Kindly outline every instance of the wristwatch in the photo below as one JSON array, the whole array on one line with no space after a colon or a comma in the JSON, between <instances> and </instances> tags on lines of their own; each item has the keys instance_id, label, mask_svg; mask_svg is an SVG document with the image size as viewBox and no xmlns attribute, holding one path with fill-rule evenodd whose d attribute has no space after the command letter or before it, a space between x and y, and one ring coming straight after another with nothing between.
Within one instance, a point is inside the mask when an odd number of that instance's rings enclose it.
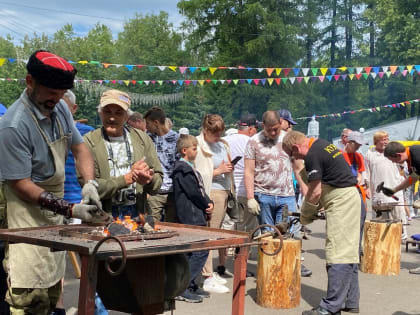
<instances>
[{"instance_id":1,"label":"wristwatch","mask_svg":"<svg viewBox=\"0 0 420 315\"><path fill-rule=\"evenodd\" d=\"M93 184L97 189L99 186L99 185L97 181L93 179L91 179L86 182L86 183Z\"/></svg>"}]
</instances>

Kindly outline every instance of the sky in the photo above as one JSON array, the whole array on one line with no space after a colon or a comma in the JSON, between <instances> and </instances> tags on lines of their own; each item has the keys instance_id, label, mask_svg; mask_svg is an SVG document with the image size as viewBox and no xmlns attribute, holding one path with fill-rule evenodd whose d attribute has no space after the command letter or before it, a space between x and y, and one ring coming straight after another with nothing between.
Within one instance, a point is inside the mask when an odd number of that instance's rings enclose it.
<instances>
[{"instance_id":1,"label":"sky","mask_svg":"<svg viewBox=\"0 0 420 315\"><path fill-rule=\"evenodd\" d=\"M149 14L159 14L160 10L168 13L170 22L176 27L180 25L182 18L176 6L178 0L122 0L118 1L112 0L44 0L40 1L26 0L8 0L4 1L0 0L0 36L4 37L8 34L12 36L14 44L20 44L21 39L26 35L32 36L34 32L40 34L44 33L51 36L65 24L70 23L78 36L83 36L98 22L106 25L111 29L116 39L118 32L123 30L124 22L134 17L136 13L144 15Z\"/></svg>"}]
</instances>

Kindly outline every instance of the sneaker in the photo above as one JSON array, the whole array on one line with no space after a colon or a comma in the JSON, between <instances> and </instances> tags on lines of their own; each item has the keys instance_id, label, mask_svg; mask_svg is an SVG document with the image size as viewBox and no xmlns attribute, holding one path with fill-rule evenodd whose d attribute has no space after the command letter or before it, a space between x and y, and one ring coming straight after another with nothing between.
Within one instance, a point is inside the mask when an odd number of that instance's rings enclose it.
<instances>
[{"instance_id":1,"label":"sneaker","mask_svg":"<svg viewBox=\"0 0 420 315\"><path fill-rule=\"evenodd\" d=\"M223 278L216 272L214 272L212 276L213 279L214 277L215 281L216 281L220 284L224 284L223 285L227 283L227 280Z\"/></svg>"},{"instance_id":2,"label":"sneaker","mask_svg":"<svg viewBox=\"0 0 420 315\"><path fill-rule=\"evenodd\" d=\"M220 284L214 277L210 277L204 280L203 289L206 291L216 293L226 293L230 292L229 288L228 288L222 284Z\"/></svg>"},{"instance_id":3,"label":"sneaker","mask_svg":"<svg viewBox=\"0 0 420 315\"><path fill-rule=\"evenodd\" d=\"M225 275L226 270L225 266L221 265L220 265L218 266L217 267L215 271L220 275L220 276Z\"/></svg>"},{"instance_id":4,"label":"sneaker","mask_svg":"<svg viewBox=\"0 0 420 315\"><path fill-rule=\"evenodd\" d=\"M414 274L420 274L420 267L416 267L418 268L411 269L410 268L409 273Z\"/></svg>"},{"instance_id":5,"label":"sneaker","mask_svg":"<svg viewBox=\"0 0 420 315\"><path fill-rule=\"evenodd\" d=\"M311 310L305 311L302 312L302 315L341 315L341 311L339 311L335 313L333 313L319 306L318 307Z\"/></svg>"},{"instance_id":6,"label":"sneaker","mask_svg":"<svg viewBox=\"0 0 420 315\"><path fill-rule=\"evenodd\" d=\"M175 300L188 302L189 303L201 303L203 300L203 298L197 294L193 293L191 290L187 289L179 296L175 297Z\"/></svg>"},{"instance_id":7,"label":"sneaker","mask_svg":"<svg viewBox=\"0 0 420 315\"><path fill-rule=\"evenodd\" d=\"M203 298L209 298L210 296L210 292L206 291L199 287L194 287L196 288L192 289L192 292L197 295L201 296Z\"/></svg>"},{"instance_id":8,"label":"sneaker","mask_svg":"<svg viewBox=\"0 0 420 315\"><path fill-rule=\"evenodd\" d=\"M312 271L308 269L302 264L301 267L301 277L308 277L312 275Z\"/></svg>"}]
</instances>

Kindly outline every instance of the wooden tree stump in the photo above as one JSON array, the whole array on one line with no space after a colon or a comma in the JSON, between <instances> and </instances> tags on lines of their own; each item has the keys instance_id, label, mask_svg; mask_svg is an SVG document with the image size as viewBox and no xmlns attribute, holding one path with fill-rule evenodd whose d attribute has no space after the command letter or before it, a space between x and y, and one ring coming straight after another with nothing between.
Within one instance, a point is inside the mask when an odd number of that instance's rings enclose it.
<instances>
[{"instance_id":1,"label":"wooden tree stump","mask_svg":"<svg viewBox=\"0 0 420 315\"><path fill-rule=\"evenodd\" d=\"M402 223L394 223L390 224L366 221L364 227L364 234L363 249L364 253L362 257L361 266L361 271L367 273L381 275L398 275L400 271L401 243Z\"/></svg>"},{"instance_id":2,"label":"wooden tree stump","mask_svg":"<svg viewBox=\"0 0 420 315\"><path fill-rule=\"evenodd\" d=\"M276 309L287 309L296 307L300 304L301 290L301 240L288 239L283 241L283 247L279 253L275 256L266 255L259 249L257 272L257 288L256 302L261 306ZM281 242L277 239L263 239L269 243L259 246L269 253L274 252L278 247Z\"/></svg>"}]
</instances>

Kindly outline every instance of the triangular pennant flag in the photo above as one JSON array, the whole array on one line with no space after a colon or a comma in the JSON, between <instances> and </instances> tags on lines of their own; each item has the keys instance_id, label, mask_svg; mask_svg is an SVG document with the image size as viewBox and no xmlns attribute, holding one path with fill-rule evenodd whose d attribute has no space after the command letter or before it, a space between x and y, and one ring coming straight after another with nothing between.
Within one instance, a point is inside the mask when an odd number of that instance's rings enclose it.
<instances>
[{"instance_id":1,"label":"triangular pennant flag","mask_svg":"<svg viewBox=\"0 0 420 315\"><path fill-rule=\"evenodd\" d=\"M121 80L116 81L118 82L118 84L122 85L123 83L123 81Z\"/></svg>"},{"instance_id":2,"label":"triangular pennant flag","mask_svg":"<svg viewBox=\"0 0 420 315\"><path fill-rule=\"evenodd\" d=\"M382 70L384 73L387 72L389 67L387 66L382 66Z\"/></svg>"},{"instance_id":3,"label":"triangular pennant flag","mask_svg":"<svg viewBox=\"0 0 420 315\"><path fill-rule=\"evenodd\" d=\"M366 73L361 74L363 75L364 79L367 79L368 78L368 74Z\"/></svg>"},{"instance_id":4,"label":"triangular pennant flag","mask_svg":"<svg viewBox=\"0 0 420 315\"><path fill-rule=\"evenodd\" d=\"M293 83L294 85L295 79L295 77L290 77L289 79L292 85Z\"/></svg>"},{"instance_id":5,"label":"triangular pennant flag","mask_svg":"<svg viewBox=\"0 0 420 315\"><path fill-rule=\"evenodd\" d=\"M137 81L135 80L131 80L131 84L134 85L136 85Z\"/></svg>"},{"instance_id":6,"label":"triangular pennant flag","mask_svg":"<svg viewBox=\"0 0 420 315\"><path fill-rule=\"evenodd\" d=\"M303 77L298 77L296 78L299 84L300 83L301 83L303 79Z\"/></svg>"},{"instance_id":7,"label":"triangular pennant flag","mask_svg":"<svg viewBox=\"0 0 420 315\"><path fill-rule=\"evenodd\" d=\"M307 76L309 69L310 68L302 68L302 72L304 76Z\"/></svg>"},{"instance_id":8,"label":"triangular pennant flag","mask_svg":"<svg viewBox=\"0 0 420 315\"><path fill-rule=\"evenodd\" d=\"M178 83L181 87L183 85L184 81L182 80L177 80Z\"/></svg>"},{"instance_id":9,"label":"triangular pennant flag","mask_svg":"<svg viewBox=\"0 0 420 315\"><path fill-rule=\"evenodd\" d=\"M414 75L415 70L413 69L412 68L409 72L409 73L411 76Z\"/></svg>"},{"instance_id":10,"label":"triangular pennant flag","mask_svg":"<svg viewBox=\"0 0 420 315\"><path fill-rule=\"evenodd\" d=\"M393 73L397 70L397 66L391 66L389 67L392 74L395 74Z\"/></svg>"},{"instance_id":11,"label":"triangular pennant flag","mask_svg":"<svg viewBox=\"0 0 420 315\"><path fill-rule=\"evenodd\" d=\"M266 81L266 79L262 79L260 80L261 84L261 85L265 85Z\"/></svg>"},{"instance_id":12,"label":"triangular pennant flag","mask_svg":"<svg viewBox=\"0 0 420 315\"><path fill-rule=\"evenodd\" d=\"M311 73L312 71L313 76L316 76L318 72L318 68L311 68Z\"/></svg>"},{"instance_id":13,"label":"triangular pennant flag","mask_svg":"<svg viewBox=\"0 0 420 315\"><path fill-rule=\"evenodd\" d=\"M128 86L130 82L130 80L125 80L123 81L126 86Z\"/></svg>"},{"instance_id":14,"label":"triangular pennant flag","mask_svg":"<svg viewBox=\"0 0 420 315\"><path fill-rule=\"evenodd\" d=\"M233 80L229 79L225 81L227 82L228 86L232 81Z\"/></svg>"},{"instance_id":15,"label":"triangular pennant flag","mask_svg":"<svg viewBox=\"0 0 420 315\"><path fill-rule=\"evenodd\" d=\"M112 84L116 84L116 80L112 80L111 82Z\"/></svg>"},{"instance_id":16,"label":"triangular pennant flag","mask_svg":"<svg viewBox=\"0 0 420 315\"><path fill-rule=\"evenodd\" d=\"M185 83L188 87L190 85L191 81L192 80L185 80Z\"/></svg>"},{"instance_id":17,"label":"triangular pennant flag","mask_svg":"<svg viewBox=\"0 0 420 315\"><path fill-rule=\"evenodd\" d=\"M225 80L220 80L221 84L223 85L225 82Z\"/></svg>"},{"instance_id":18,"label":"triangular pennant flag","mask_svg":"<svg viewBox=\"0 0 420 315\"><path fill-rule=\"evenodd\" d=\"M377 75L375 72L371 72L370 75L373 79L375 79Z\"/></svg>"},{"instance_id":19,"label":"triangular pennant flag","mask_svg":"<svg viewBox=\"0 0 420 315\"><path fill-rule=\"evenodd\" d=\"M324 82L325 76L318 76L318 77L320 81L320 82Z\"/></svg>"},{"instance_id":20,"label":"triangular pennant flag","mask_svg":"<svg viewBox=\"0 0 420 315\"><path fill-rule=\"evenodd\" d=\"M0 58L0 67L3 66L4 62L5 64L6 59L7 58Z\"/></svg>"},{"instance_id":21,"label":"triangular pennant flag","mask_svg":"<svg viewBox=\"0 0 420 315\"><path fill-rule=\"evenodd\" d=\"M197 80L192 80L193 86L196 86L197 84Z\"/></svg>"},{"instance_id":22,"label":"triangular pennant flag","mask_svg":"<svg viewBox=\"0 0 420 315\"><path fill-rule=\"evenodd\" d=\"M219 80L215 79L212 80L213 84L217 85L215 84L217 84Z\"/></svg>"},{"instance_id":23,"label":"triangular pennant flag","mask_svg":"<svg viewBox=\"0 0 420 315\"><path fill-rule=\"evenodd\" d=\"M150 83L151 81L152 85L155 85L156 84L156 80L151 80Z\"/></svg>"},{"instance_id":24,"label":"triangular pennant flag","mask_svg":"<svg viewBox=\"0 0 420 315\"><path fill-rule=\"evenodd\" d=\"M310 78L311 77L305 76L304 79L305 83L307 84Z\"/></svg>"},{"instance_id":25,"label":"triangular pennant flag","mask_svg":"<svg viewBox=\"0 0 420 315\"><path fill-rule=\"evenodd\" d=\"M406 76L408 71L406 70L404 70L401 72L404 77Z\"/></svg>"},{"instance_id":26,"label":"triangular pennant flag","mask_svg":"<svg viewBox=\"0 0 420 315\"><path fill-rule=\"evenodd\" d=\"M333 76L336 82L337 81L338 81L340 77L340 75L335 75Z\"/></svg>"},{"instance_id":27,"label":"triangular pennant flag","mask_svg":"<svg viewBox=\"0 0 420 315\"><path fill-rule=\"evenodd\" d=\"M175 72L176 72L177 66L168 66L169 69Z\"/></svg>"},{"instance_id":28,"label":"triangular pennant flag","mask_svg":"<svg viewBox=\"0 0 420 315\"><path fill-rule=\"evenodd\" d=\"M113 66L117 67L115 68L119 68L124 65L120 64L113 64Z\"/></svg>"},{"instance_id":29,"label":"triangular pennant flag","mask_svg":"<svg viewBox=\"0 0 420 315\"><path fill-rule=\"evenodd\" d=\"M83 65L88 64L88 61L86 60L81 60L83 61L78 61L78 63ZM9 57L9 61L10 63L10 59Z\"/></svg>"},{"instance_id":30,"label":"triangular pennant flag","mask_svg":"<svg viewBox=\"0 0 420 315\"><path fill-rule=\"evenodd\" d=\"M327 81L331 81L333 76L331 75L327 75L326 78L329 80Z\"/></svg>"},{"instance_id":31,"label":"triangular pennant flag","mask_svg":"<svg viewBox=\"0 0 420 315\"><path fill-rule=\"evenodd\" d=\"M281 80L284 84L287 83L288 79L289 78L281 78Z\"/></svg>"},{"instance_id":32,"label":"triangular pennant flag","mask_svg":"<svg viewBox=\"0 0 420 315\"><path fill-rule=\"evenodd\" d=\"M103 80L97 80L96 82L100 84L104 83L103 82Z\"/></svg>"},{"instance_id":33,"label":"triangular pennant flag","mask_svg":"<svg viewBox=\"0 0 420 315\"><path fill-rule=\"evenodd\" d=\"M248 84L251 84L253 80L251 79L247 79Z\"/></svg>"},{"instance_id":34,"label":"triangular pennant flag","mask_svg":"<svg viewBox=\"0 0 420 315\"><path fill-rule=\"evenodd\" d=\"M95 65L100 65L100 62L98 61L91 61L88 63Z\"/></svg>"},{"instance_id":35,"label":"triangular pennant flag","mask_svg":"<svg viewBox=\"0 0 420 315\"><path fill-rule=\"evenodd\" d=\"M346 71L347 69L347 67L345 66L343 66L338 69L341 71Z\"/></svg>"},{"instance_id":36,"label":"triangular pennant flag","mask_svg":"<svg viewBox=\"0 0 420 315\"><path fill-rule=\"evenodd\" d=\"M405 68L405 66L398 66L398 69L399 71L403 71Z\"/></svg>"},{"instance_id":37,"label":"triangular pennant flag","mask_svg":"<svg viewBox=\"0 0 420 315\"><path fill-rule=\"evenodd\" d=\"M110 81L111 80L104 80L104 81L107 85Z\"/></svg>"},{"instance_id":38,"label":"triangular pennant flag","mask_svg":"<svg viewBox=\"0 0 420 315\"><path fill-rule=\"evenodd\" d=\"M197 67L189 67L189 69L190 73L194 73L196 71Z\"/></svg>"},{"instance_id":39,"label":"triangular pennant flag","mask_svg":"<svg viewBox=\"0 0 420 315\"><path fill-rule=\"evenodd\" d=\"M347 76L349 76L350 80L353 80L354 75L355 74L351 73Z\"/></svg>"},{"instance_id":40,"label":"triangular pennant flag","mask_svg":"<svg viewBox=\"0 0 420 315\"><path fill-rule=\"evenodd\" d=\"M181 74L184 74L185 70L186 72L187 67L183 66L182 66L178 67L178 68Z\"/></svg>"},{"instance_id":41,"label":"triangular pennant flag","mask_svg":"<svg viewBox=\"0 0 420 315\"><path fill-rule=\"evenodd\" d=\"M163 80L159 80L157 81L159 85L163 85Z\"/></svg>"},{"instance_id":42,"label":"triangular pennant flag","mask_svg":"<svg viewBox=\"0 0 420 315\"><path fill-rule=\"evenodd\" d=\"M272 76L271 75L274 70L274 68L267 68L265 69L268 76Z\"/></svg>"},{"instance_id":43,"label":"triangular pennant flag","mask_svg":"<svg viewBox=\"0 0 420 315\"><path fill-rule=\"evenodd\" d=\"M136 65L137 68L140 69L145 65Z\"/></svg>"},{"instance_id":44,"label":"triangular pennant flag","mask_svg":"<svg viewBox=\"0 0 420 315\"><path fill-rule=\"evenodd\" d=\"M328 70L328 68L327 68L323 67L325 68L320 68L320 69L322 76L325 76Z\"/></svg>"},{"instance_id":45,"label":"triangular pennant flag","mask_svg":"<svg viewBox=\"0 0 420 315\"><path fill-rule=\"evenodd\" d=\"M250 71L254 70L254 68L250 67L245 68L248 70L246 71Z\"/></svg>"},{"instance_id":46,"label":"triangular pennant flag","mask_svg":"<svg viewBox=\"0 0 420 315\"><path fill-rule=\"evenodd\" d=\"M343 81L345 81L347 77L347 74L342 74L341 77Z\"/></svg>"},{"instance_id":47,"label":"triangular pennant flag","mask_svg":"<svg viewBox=\"0 0 420 315\"><path fill-rule=\"evenodd\" d=\"M140 85L143 85L144 81L143 80L139 80L136 82Z\"/></svg>"},{"instance_id":48,"label":"triangular pennant flag","mask_svg":"<svg viewBox=\"0 0 420 315\"><path fill-rule=\"evenodd\" d=\"M281 79L279 78L275 78L275 81L277 85L280 85Z\"/></svg>"},{"instance_id":49,"label":"triangular pennant flag","mask_svg":"<svg viewBox=\"0 0 420 315\"><path fill-rule=\"evenodd\" d=\"M233 80L234 85L237 85L238 84L238 80L236 79Z\"/></svg>"},{"instance_id":50,"label":"triangular pennant flag","mask_svg":"<svg viewBox=\"0 0 420 315\"><path fill-rule=\"evenodd\" d=\"M362 72L363 68L364 67L356 67L356 73L359 74Z\"/></svg>"},{"instance_id":51,"label":"triangular pennant flag","mask_svg":"<svg viewBox=\"0 0 420 315\"><path fill-rule=\"evenodd\" d=\"M380 112L378 111L380 111L380 107L376 107L376 111Z\"/></svg>"},{"instance_id":52,"label":"triangular pennant flag","mask_svg":"<svg viewBox=\"0 0 420 315\"><path fill-rule=\"evenodd\" d=\"M387 71L386 74L387 77L389 78L391 76L392 72L391 71Z\"/></svg>"},{"instance_id":53,"label":"triangular pennant flag","mask_svg":"<svg viewBox=\"0 0 420 315\"><path fill-rule=\"evenodd\" d=\"M276 71L276 75L279 76L282 70L282 68L276 68L275 71Z\"/></svg>"},{"instance_id":54,"label":"triangular pennant flag","mask_svg":"<svg viewBox=\"0 0 420 315\"><path fill-rule=\"evenodd\" d=\"M372 71L377 74L379 73L379 68L381 67L372 67Z\"/></svg>"},{"instance_id":55,"label":"triangular pennant flag","mask_svg":"<svg viewBox=\"0 0 420 315\"><path fill-rule=\"evenodd\" d=\"M330 69L330 74L333 75L335 75L336 71L336 68L330 68L329 71Z\"/></svg>"},{"instance_id":56,"label":"triangular pennant flag","mask_svg":"<svg viewBox=\"0 0 420 315\"><path fill-rule=\"evenodd\" d=\"M134 66L132 65L125 65L126 68L130 71L132 71Z\"/></svg>"},{"instance_id":57,"label":"triangular pennant flag","mask_svg":"<svg viewBox=\"0 0 420 315\"><path fill-rule=\"evenodd\" d=\"M107 63L102 63L102 64L104 68L108 68L111 64Z\"/></svg>"},{"instance_id":58,"label":"triangular pennant flag","mask_svg":"<svg viewBox=\"0 0 420 315\"><path fill-rule=\"evenodd\" d=\"M209 67L209 70L212 75L214 74L214 73L217 69L217 67Z\"/></svg>"},{"instance_id":59,"label":"triangular pennant flag","mask_svg":"<svg viewBox=\"0 0 420 315\"><path fill-rule=\"evenodd\" d=\"M420 65L416 65L413 67L417 70L415 71L420 71Z\"/></svg>"},{"instance_id":60,"label":"triangular pennant flag","mask_svg":"<svg viewBox=\"0 0 420 315\"><path fill-rule=\"evenodd\" d=\"M284 68L283 71L285 76L287 76L289 73L291 69L289 68Z\"/></svg>"},{"instance_id":61,"label":"triangular pennant flag","mask_svg":"<svg viewBox=\"0 0 420 315\"><path fill-rule=\"evenodd\" d=\"M264 70L266 69L264 68L256 68L259 73L260 73Z\"/></svg>"},{"instance_id":62,"label":"triangular pennant flag","mask_svg":"<svg viewBox=\"0 0 420 315\"><path fill-rule=\"evenodd\" d=\"M269 84L269 86L271 86L274 80L273 78L268 78L267 80Z\"/></svg>"},{"instance_id":63,"label":"triangular pennant flag","mask_svg":"<svg viewBox=\"0 0 420 315\"><path fill-rule=\"evenodd\" d=\"M198 80L198 83L202 86L203 86L205 81L203 80Z\"/></svg>"},{"instance_id":64,"label":"triangular pennant flag","mask_svg":"<svg viewBox=\"0 0 420 315\"><path fill-rule=\"evenodd\" d=\"M378 74L379 78L381 78L382 79L384 75L384 72L379 72Z\"/></svg>"},{"instance_id":65,"label":"triangular pennant flag","mask_svg":"<svg viewBox=\"0 0 420 315\"><path fill-rule=\"evenodd\" d=\"M200 67L200 69L203 73L204 72L208 70L208 67Z\"/></svg>"},{"instance_id":66,"label":"triangular pennant flag","mask_svg":"<svg viewBox=\"0 0 420 315\"><path fill-rule=\"evenodd\" d=\"M300 71L300 68L293 68L293 73L294 71L295 76L299 76L298 75Z\"/></svg>"},{"instance_id":67,"label":"triangular pennant flag","mask_svg":"<svg viewBox=\"0 0 420 315\"><path fill-rule=\"evenodd\" d=\"M150 82L149 80L145 80L144 83L148 86Z\"/></svg>"},{"instance_id":68,"label":"triangular pennant flag","mask_svg":"<svg viewBox=\"0 0 420 315\"><path fill-rule=\"evenodd\" d=\"M357 73L355 76L357 80L361 80L360 79L362 75L361 73Z\"/></svg>"},{"instance_id":69,"label":"triangular pennant flag","mask_svg":"<svg viewBox=\"0 0 420 315\"><path fill-rule=\"evenodd\" d=\"M164 71L166 68L166 66L158 66L158 69L162 71Z\"/></svg>"},{"instance_id":70,"label":"triangular pennant flag","mask_svg":"<svg viewBox=\"0 0 420 315\"><path fill-rule=\"evenodd\" d=\"M148 66L149 71L152 71L150 72L154 71L155 67L156 66Z\"/></svg>"},{"instance_id":71,"label":"triangular pennant flag","mask_svg":"<svg viewBox=\"0 0 420 315\"><path fill-rule=\"evenodd\" d=\"M227 67L225 66L219 66L218 69L227 69Z\"/></svg>"},{"instance_id":72,"label":"triangular pennant flag","mask_svg":"<svg viewBox=\"0 0 420 315\"><path fill-rule=\"evenodd\" d=\"M371 71L372 67L364 67L364 69L367 75L369 75L370 71Z\"/></svg>"},{"instance_id":73,"label":"triangular pennant flag","mask_svg":"<svg viewBox=\"0 0 420 315\"><path fill-rule=\"evenodd\" d=\"M211 80L210 79L206 79L205 82L207 83L211 83Z\"/></svg>"},{"instance_id":74,"label":"triangular pennant flag","mask_svg":"<svg viewBox=\"0 0 420 315\"><path fill-rule=\"evenodd\" d=\"M245 67L240 65L239 64L237 68L241 70L245 69Z\"/></svg>"},{"instance_id":75,"label":"triangular pennant flag","mask_svg":"<svg viewBox=\"0 0 420 315\"><path fill-rule=\"evenodd\" d=\"M347 69L349 74L353 74L355 69L353 68L355 67L348 67Z\"/></svg>"}]
</instances>

